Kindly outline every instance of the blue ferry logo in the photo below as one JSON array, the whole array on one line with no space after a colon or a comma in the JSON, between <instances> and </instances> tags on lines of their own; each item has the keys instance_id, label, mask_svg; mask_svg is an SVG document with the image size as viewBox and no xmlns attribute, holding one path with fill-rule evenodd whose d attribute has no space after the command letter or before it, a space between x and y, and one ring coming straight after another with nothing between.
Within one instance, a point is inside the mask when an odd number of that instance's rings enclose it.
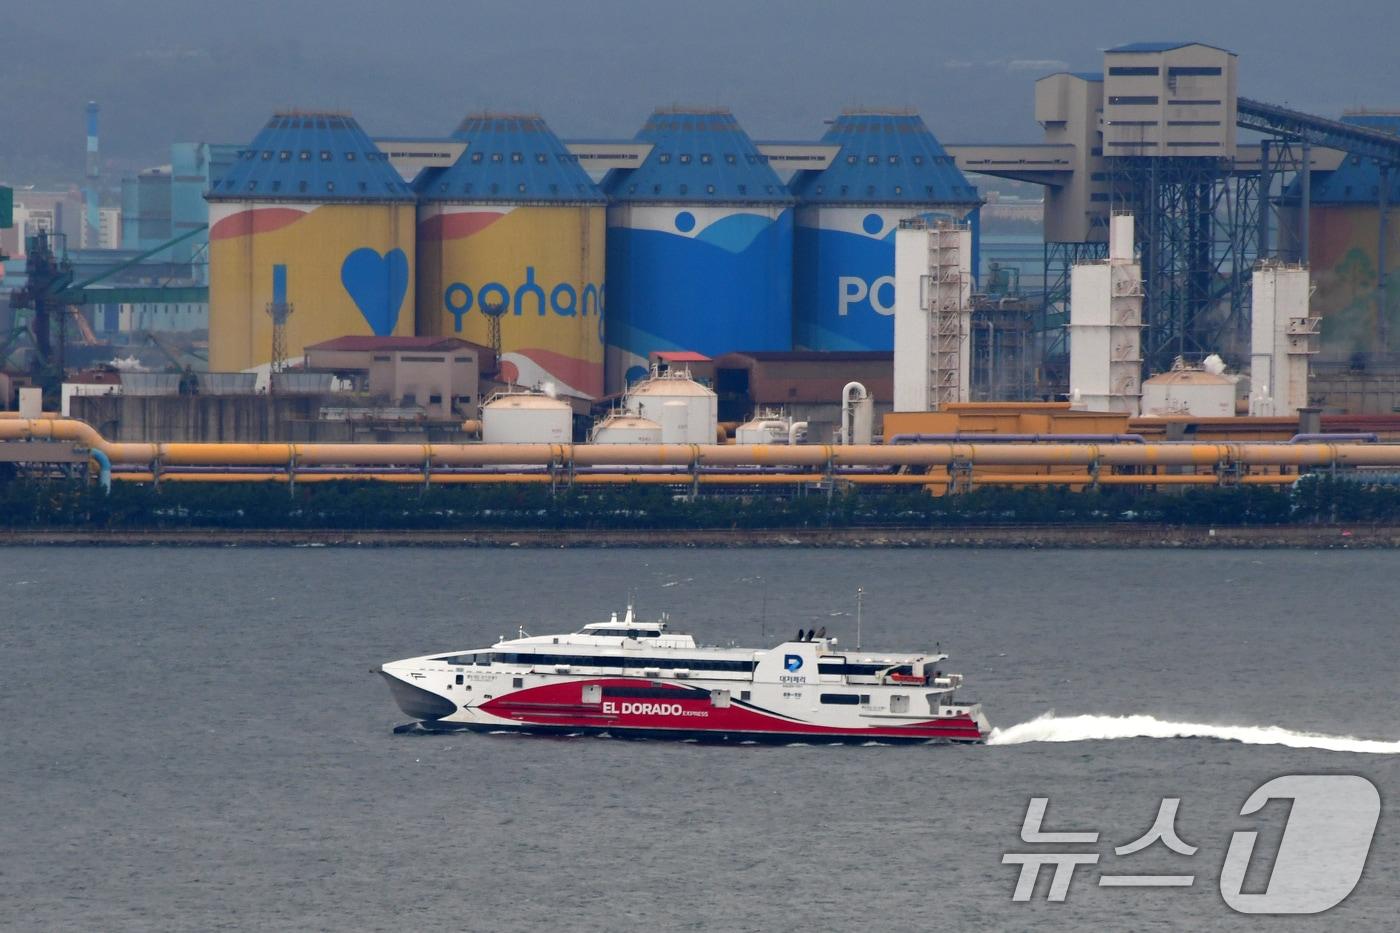
<instances>
[{"instance_id":1,"label":"blue ferry logo","mask_svg":"<svg viewBox=\"0 0 1400 933\"><path fill-rule=\"evenodd\" d=\"M803 660L800 655L790 654L786 654L784 660L784 665L787 671L794 672L800 669L803 665Z\"/></svg>"}]
</instances>

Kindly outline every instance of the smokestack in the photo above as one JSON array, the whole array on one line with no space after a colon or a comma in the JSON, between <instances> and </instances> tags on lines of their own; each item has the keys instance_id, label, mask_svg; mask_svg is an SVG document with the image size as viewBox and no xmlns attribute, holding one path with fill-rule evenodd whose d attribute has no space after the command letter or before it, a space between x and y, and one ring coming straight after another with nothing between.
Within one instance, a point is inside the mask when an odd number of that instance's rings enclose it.
<instances>
[{"instance_id":1,"label":"smokestack","mask_svg":"<svg viewBox=\"0 0 1400 933\"><path fill-rule=\"evenodd\" d=\"M100 225L98 188L100 175L98 122L100 107L95 101L89 101L86 106L86 184L84 190L85 213L82 246L89 248L98 248L100 237L99 233Z\"/></svg>"},{"instance_id":2,"label":"smokestack","mask_svg":"<svg viewBox=\"0 0 1400 933\"><path fill-rule=\"evenodd\" d=\"M98 125L100 106L94 101L89 101L86 106L87 141L86 148L86 174L91 183L99 177L99 163L98 159L99 149Z\"/></svg>"}]
</instances>

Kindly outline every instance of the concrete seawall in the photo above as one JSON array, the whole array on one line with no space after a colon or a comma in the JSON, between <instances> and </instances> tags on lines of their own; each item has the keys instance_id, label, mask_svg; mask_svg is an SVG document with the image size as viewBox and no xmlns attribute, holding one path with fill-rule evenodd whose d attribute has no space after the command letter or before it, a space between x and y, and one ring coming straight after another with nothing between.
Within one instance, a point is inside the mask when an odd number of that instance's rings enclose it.
<instances>
[{"instance_id":1,"label":"concrete seawall","mask_svg":"<svg viewBox=\"0 0 1400 933\"><path fill-rule=\"evenodd\" d=\"M1062 548L1066 549L1125 548L1280 548L1313 549L1400 548L1400 526L1285 526L1220 528L1149 525L1047 525L1043 526L993 526L932 529L803 529L739 530L715 529L684 531L649 530L489 531L373 530L355 531L192 529L137 531L67 530L0 530L0 546L46 546L453 547L590 548L640 547L659 548L764 547L855 548Z\"/></svg>"}]
</instances>

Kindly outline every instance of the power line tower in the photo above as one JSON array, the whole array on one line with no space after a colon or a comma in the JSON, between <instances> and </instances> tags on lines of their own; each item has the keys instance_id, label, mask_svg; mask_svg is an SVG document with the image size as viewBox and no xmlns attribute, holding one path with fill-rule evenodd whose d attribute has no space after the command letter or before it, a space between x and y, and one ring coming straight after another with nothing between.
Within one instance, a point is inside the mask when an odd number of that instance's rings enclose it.
<instances>
[{"instance_id":1,"label":"power line tower","mask_svg":"<svg viewBox=\"0 0 1400 933\"><path fill-rule=\"evenodd\" d=\"M267 304L266 310L272 320L271 351L268 390L271 395L275 390L278 376L285 370L288 356L286 337L286 326L287 320L293 312L293 306L287 299L286 265L279 264L273 266L273 300Z\"/></svg>"},{"instance_id":2,"label":"power line tower","mask_svg":"<svg viewBox=\"0 0 1400 933\"><path fill-rule=\"evenodd\" d=\"M482 313L487 317L488 325L488 340L496 360L495 364L499 373L502 345L502 320L509 306L505 300L499 300L484 301L481 306Z\"/></svg>"}]
</instances>

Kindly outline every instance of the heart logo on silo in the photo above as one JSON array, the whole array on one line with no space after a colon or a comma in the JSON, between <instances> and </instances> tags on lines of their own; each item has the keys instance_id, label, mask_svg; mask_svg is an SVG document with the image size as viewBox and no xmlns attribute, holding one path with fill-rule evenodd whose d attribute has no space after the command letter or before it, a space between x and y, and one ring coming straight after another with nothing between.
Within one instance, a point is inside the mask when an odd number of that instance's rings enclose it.
<instances>
[{"instance_id":1,"label":"heart logo on silo","mask_svg":"<svg viewBox=\"0 0 1400 933\"><path fill-rule=\"evenodd\" d=\"M409 267L406 255L402 249L395 248L384 254L367 247L354 250L345 257L341 269L341 279L344 287L362 314L374 335L382 337L391 335L395 329L408 284Z\"/></svg>"}]
</instances>

